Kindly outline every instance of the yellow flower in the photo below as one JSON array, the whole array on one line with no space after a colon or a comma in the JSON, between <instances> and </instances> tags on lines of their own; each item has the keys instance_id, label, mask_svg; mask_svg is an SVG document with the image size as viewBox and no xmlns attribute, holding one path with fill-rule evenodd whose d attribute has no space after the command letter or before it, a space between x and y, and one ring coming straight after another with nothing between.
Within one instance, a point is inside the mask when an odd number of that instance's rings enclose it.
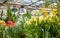
<instances>
[{"instance_id":1,"label":"yellow flower","mask_svg":"<svg viewBox=\"0 0 60 38\"><path fill-rule=\"evenodd\" d=\"M36 10L36 15L41 14L40 11L41 10Z\"/></svg>"},{"instance_id":2,"label":"yellow flower","mask_svg":"<svg viewBox=\"0 0 60 38\"><path fill-rule=\"evenodd\" d=\"M35 17L36 16L31 16L31 19L34 19Z\"/></svg>"},{"instance_id":3,"label":"yellow flower","mask_svg":"<svg viewBox=\"0 0 60 38\"><path fill-rule=\"evenodd\" d=\"M0 24L4 22L3 20L0 20Z\"/></svg>"},{"instance_id":4,"label":"yellow flower","mask_svg":"<svg viewBox=\"0 0 60 38\"><path fill-rule=\"evenodd\" d=\"M32 12L33 16L35 14L36 15L40 14L40 10L33 10Z\"/></svg>"},{"instance_id":5,"label":"yellow flower","mask_svg":"<svg viewBox=\"0 0 60 38\"><path fill-rule=\"evenodd\" d=\"M37 16L31 16L32 21L37 21Z\"/></svg>"},{"instance_id":6,"label":"yellow flower","mask_svg":"<svg viewBox=\"0 0 60 38\"><path fill-rule=\"evenodd\" d=\"M53 20L52 19L52 16L50 15L48 15L45 19L49 21Z\"/></svg>"},{"instance_id":7,"label":"yellow flower","mask_svg":"<svg viewBox=\"0 0 60 38\"><path fill-rule=\"evenodd\" d=\"M35 13L35 11L33 11L30 13L34 15Z\"/></svg>"},{"instance_id":8,"label":"yellow flower","mask_svg":"<svg viewBox=\"0 0 60 38\"><path fill-rule=\"evenodd\" d=\"M53 10L52 4L50 7L49 5L50 10Z\"/></svg>"},{"instance_id":9,"label":"yellow flower","mask_svg":"<svg viewBox=\"0 0 60 38\"><path fill-rule=\"evenodd\" d=\"M53 15L56 15L56 11L58 10L54 9L50 11L52 12L49 14Z\"/></svg>"},{"instance_id":10,"label":"yellow flower","mask_svg":"<svg viewBox=\"0 0 60 38\"><path fill-rule=\"evenodd\" d=\"M26 21L26 24L29 25L32 23L30 21Z\"/></svg>"},{"instance_id":11,"label":"yellow flower","mask_svg":"<svg viewBox=\"0 0 60 38\"><path fill-rule=\"evenodd\" d=\"M39 23L41 23L44 19L43 15L42 17L41 15L39 18Z\"/></svg>"},{"instance_id":12,"label":"yellow flower","mask_svg":"<svg viewBox=\"0 0 60 38\"><path fill-rule=\"evenodd\" d=\"M42 10L46 10L46 8L44 6Z\"/></svg>"},{"instance_id":13,"label":"yellow flower","mask_svg":"<svg viewBox=\"0 0 60 38\"><path fill-rule=\"evenodd\" d=\"M60 25L60 23L57 24Z\"/></svg>"},{"instance_id":14,"label":"yellow flower","mask_svg":"<svg viewBox=\"0 0 60 38\"><path fill-rule=\"evenodd\" d=\"M48 13L45 8L44 10L43 8L42 13L43 16L48 16Z\"/></svg>"},{"instance_id":15,"label":"yellow flower","mask_svg":"<svg viewBox=\"0 0 60 38\"><path fill-rule=\"evenodd\" d=\"M48 13L46 12L41 13L44 15L42 16L48 16Z\"/></svg>"}]
</instances>

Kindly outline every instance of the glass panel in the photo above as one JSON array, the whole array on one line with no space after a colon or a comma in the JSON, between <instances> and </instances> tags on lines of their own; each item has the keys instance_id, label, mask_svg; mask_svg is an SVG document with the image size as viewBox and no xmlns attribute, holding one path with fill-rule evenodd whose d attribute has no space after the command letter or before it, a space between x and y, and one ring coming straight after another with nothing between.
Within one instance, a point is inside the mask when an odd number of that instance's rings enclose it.
<instances>
[{"instance_id":1,"label":"glass panel","mask_svg":"<svg viewBox=\"0 0 60 38\"><path fill-rule=\"evenodd\" d=\"M24 1L29 3L30 2L33 0L24 0Z\"/></svg>"}]
</instances>

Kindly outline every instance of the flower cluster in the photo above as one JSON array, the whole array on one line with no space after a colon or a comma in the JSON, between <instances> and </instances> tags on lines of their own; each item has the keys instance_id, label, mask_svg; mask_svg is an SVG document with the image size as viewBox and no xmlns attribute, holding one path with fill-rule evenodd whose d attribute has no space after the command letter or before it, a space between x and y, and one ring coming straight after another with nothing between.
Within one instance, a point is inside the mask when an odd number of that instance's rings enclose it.
<instances>
[{"instance_id":1,"label":"flower cluster","mask_svg":"<svg viewBox=\"0 0 60 38\"><path fill-rule=\"evenodd\" d=\"M0 24L4 26L7 26L12 27L16 24L14 22L10 20L6 23L5 21L1 20L0 19Z\"/></svg>"}]
</instances>

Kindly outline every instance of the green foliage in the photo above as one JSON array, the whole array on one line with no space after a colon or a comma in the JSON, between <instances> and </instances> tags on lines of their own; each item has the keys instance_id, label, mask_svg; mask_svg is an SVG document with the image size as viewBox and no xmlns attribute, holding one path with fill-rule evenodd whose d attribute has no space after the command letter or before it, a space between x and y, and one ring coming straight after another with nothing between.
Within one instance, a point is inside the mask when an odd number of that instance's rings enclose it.
<instances>
[{"instance_id":1,"label":"green foliage","mask_svg":"<svg viewBox=\"0 0 60 38\"><path fill-rule=\"evenodd\" d=\"M38 22L36 22L32 21L31 24L25 24L24 27L24 32L27 37L25 38L50 38L54 37L58 38L60 35L59 34L60 32L57 31L59 31L58 28L58 21L59 23L58 18L55 17L57 16L52 16L51 21L48 20L50 19L43 19L45 20L41 22L43 23L39 23L38 20L39 22L38 18L37 21ZM37 23L37 27L36 24L36 23ZM60 28L60 27L59 26L59 28Z\"/></svg>"},{"instance_id":2,"label":"green foliage","mask_svg":"<svg viewBox=\"0 0 60 38\"><path fill-rule=\"evenodd\" d=\"M60 4L58 4L57 7L57 16L60 16Z\"/></svg>"},{"instance_id":3,"label":"green foliage","mask_svg":"<svg viewBox=\"0 0 60 38\"><path fill-rule=\"evenodd\" d=\"M7 16L5 20L7 23L8 20L12 20L14 23L16 20L16 14L15 16L16 11L14 11L14 14L12 14L11 9L12 8L8 7L7 12Z\"/></svg>"},{"instance_id":4,"label":"green foliage","mask_svg":"<svg viewBox=\"0 0 60 38\"><path fill-rule=\"evenodd\" d=\"M0 25L1 26L0 28L1 30L0 31L3 32L4 38L53 38L54 37L54 38L59 38L60 37L60 25L57 24L60 23L60 21L58 17L60 15L52 16L52 18L49 20L49 19L44 17L43 21L41 21L41 23L39 23L40 21L39 21L39 16L37 15L37 18L35 17L34 18L36 18L36 20L35 19L31 20L31 16L32 16L31 14L30 11L27 11L27 13L23 17L18 19L18 21L15 23L16 26L13 27L12 28L8 28L8 27L5 28L4 26ZM15 22L16 21L16 16L15 13L16 13L16 11L14 11L14 14L11 13L11 10L9 6L7 10L7 16L5 20L7 22L8 20L11 20ZM58 14L60 12L60 6L58 5L58 8L57 9L58 9ZM27 21L29 21L28 23ZM26 22L27 22L27 25ZM48 6L48 4L47 5ZM1 15L2 16L2 14ZM47 2L48 3L48 2ZM29 20L30 20L30 21ZM3 28L2 27L3 27Z\"/></svg>"},{"instance_id":5,"label":"green foliage","mask_svg":"<svg viewBox=\"0 0 60 38\"><path fill-rule=\"evenodd\" d=\"M38 27L36 26L36 22L33 21L30 25L26 25L26 23L24 27L24 32L26 36L25 38L38 38Z\"/></svg>"},{"instance_id":6,"label":"green foliage","mask_svg":"<svg viewBox=\"0 0 60 38\"><path fill-rule=\"evenodd\" d=\"M3 10L2 10L1 14L0 17L1 15L0 20L2 20L3 12Z\"/></svg>"},{"instance_id":7,"label":"green foliage","mask_svg":"<svg viewBox=\"0 0 60 38\"><path fill-rule=\"evenodd\" d=\"M49 1L46 1L45 6L46 7L47 7L51 4L53 4Z\"/></svg>"},{"instance_id":8,"label":"green foliage","mask_svg":"<svg viewBox=\"0 0 60 38\"><path fill-rule=\"evenodd\" d=\"M31 12L28 10L27 12L23 17L31 18Z\"/></svg>"}]
</instances>

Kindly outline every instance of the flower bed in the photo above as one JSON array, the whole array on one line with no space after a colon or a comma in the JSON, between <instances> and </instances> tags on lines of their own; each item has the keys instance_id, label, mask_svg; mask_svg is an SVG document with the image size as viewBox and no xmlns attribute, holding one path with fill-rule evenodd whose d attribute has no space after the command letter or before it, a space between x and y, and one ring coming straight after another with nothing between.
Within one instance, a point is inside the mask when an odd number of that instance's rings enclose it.
<instances>
[{"instance_id":1,"label":"flower bed","mask_svg":"<svg viewBox=\"0 0 60 38\"><path fill-rule=\"evenodd\" d=\"M23 14L22 18L18 18L18 21L15 14L15 11L13 15L12 16L10 8L8 8L7 13L7 17L4 19L1 18L0 23L0 38L60 38L60 20L58 14L57 16L58 12L59 11L54 10L56 9L50 8L50 14L47 14L49 13L45 10L47 9L45 8L40 11L41 10L35 11L34 10L31 14L29 10L24 16ZM16 22L16 20L17 20L17 21Z\"/></svg>"}]
</instances>

